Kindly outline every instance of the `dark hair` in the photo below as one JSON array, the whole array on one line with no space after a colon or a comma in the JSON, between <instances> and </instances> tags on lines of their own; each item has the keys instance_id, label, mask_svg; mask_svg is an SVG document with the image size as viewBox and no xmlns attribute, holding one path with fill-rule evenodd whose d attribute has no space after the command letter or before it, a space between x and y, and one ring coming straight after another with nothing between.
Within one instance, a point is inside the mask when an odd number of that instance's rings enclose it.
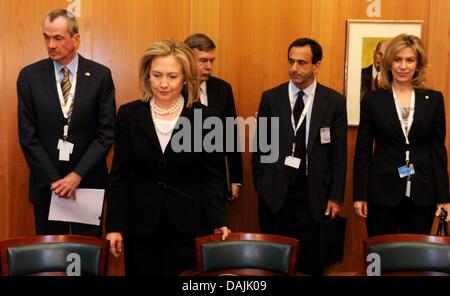
<instances>
[{"instance_id":1,"label":"dark hair","mask_svg":"<svg viewBox=\"0 0 450 296\"><path fill-rule=\"evenodd\" d=\"M44 19L44 23L47 18L51 24L55 19L59 17L63 17L66 21L67 25L67 32L72 36L78 33L78 26L76 18L74 14L64 9L56 9L47 14L45 18Z\"/></svg>"},{"instance_id":2,"label":"dark hair","mask_svg":"<svg viewBox=\"0 0 450 296\"><path fill-rule=\"evenodd\" d=\"M319 43L318 44L315 40L308 38L300 38L291 43L288 49L288 60L289 58L289 53L292 47L302 47L308 45L310 46L312 53L312 64L316 64L318 62L322 60L322 49Z\"/></svg>"},{"instance_id":3,"label":"dark hair","mask_svg":"<svg viewBox=\"0 0 450 296\"><path fill-rule=\"evenodd\" d=\"M196 33L186 38L184 42L192 49L197 49L201 51L207 51L212 50L216 48L216 46L212 39L210 39L207 35L200 33Z\"/></svg>"}]
</instances>

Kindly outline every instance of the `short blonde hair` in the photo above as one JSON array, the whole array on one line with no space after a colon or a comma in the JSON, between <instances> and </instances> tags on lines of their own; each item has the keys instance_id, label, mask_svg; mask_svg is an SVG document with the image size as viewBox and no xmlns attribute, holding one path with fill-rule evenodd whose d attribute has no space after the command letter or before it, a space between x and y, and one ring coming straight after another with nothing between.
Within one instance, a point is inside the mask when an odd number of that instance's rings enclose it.
<instances>
[{"instance_id":1,"label":"short blonde hair","mask_svg":"<svg viewBox=\"0 0 450 296\"><path fill-rule=\"evenodd\" d=\"M391 66L396 53L405 48L411 48L415 52L417 60L416 73L414 74L412 83L414 88L425 88L426 69L428 65L428 61L426 53L424 47L423 43L418 37L411 35L404 34L400 34L391 40L387 46L384 57L381 67L381 77L380 84L382 88L389 89L392 87L393 75L392 77Z\"/></svg>"},{"instance_id":2,"label":"short blonde hair","mask_svg":"<svg viewBox=\"0 0 450 296\"><path fill-rule=\"evenodd\" d=\"M172 39L170 40L162 40L152 43L148 49L144 53L140 61L139 76L141 89L142 101L147 103L153 96L149 79L150 77L150 71L152 63L155 57L172 55L182 65L184 79L186 83L188 97L186 106L191 107L193 102L199 100L200 84L197 75L196 60L193 51L184 43Z\"/></svg>"}]
</instances>

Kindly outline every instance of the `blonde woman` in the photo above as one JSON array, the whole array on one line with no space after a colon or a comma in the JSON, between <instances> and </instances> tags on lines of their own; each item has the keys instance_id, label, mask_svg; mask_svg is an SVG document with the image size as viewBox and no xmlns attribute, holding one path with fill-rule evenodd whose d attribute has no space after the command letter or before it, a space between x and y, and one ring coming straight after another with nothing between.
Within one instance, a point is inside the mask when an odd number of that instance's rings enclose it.
<instances>
[{"instance_id":1,"label":"blonde woman","mask_svg":"<svg viewBox=\"0 0 450 296\"><path fill-rule=\"evenodd\" d=\"M194 238L209 232L222 233L224 240L228 234L226 210L222 196L223 182L218 167L218 153L195 152L191 149L185 149L180 152L174 151L173 136L183 129L175 124L182 120L193 124L194 118L201 113L203 118L208 117L209 113L206 107L197 102L199 95L199 83L197 79L196 64L193 53L185 44L172 40L162 40L152 44L142 57L140 65L140 80L142 92L142 99L124 105L119 109L116 127L115 150L108 192L107 236L111 244L110 252L117 257L122 253L125 244L126 275L176 275L183 271L194 267ZM185 86L188 94L185 99L180 93ZM194 143L194 130L188 142Z\"/></svg>"},{"instance_id":2,"label":"blonde woman","mask_svg":"<svg viewBox=\"0 0 450 296\"><path fill-rule=\"evenodd\" d=\"M357 215L366 218L369 236L393 233L430 233L434 215L439 215L443 209L450 210L447 164L447 153L445 145L445 119L444 100L441 92L425 88L424 84L427 58L422 41L416 36L402 34L391 40L387 47L382 65L381 89L366 93L361 103L360 121L356 145L354 169L354 205Z\"/></svg>"}]
</instances>

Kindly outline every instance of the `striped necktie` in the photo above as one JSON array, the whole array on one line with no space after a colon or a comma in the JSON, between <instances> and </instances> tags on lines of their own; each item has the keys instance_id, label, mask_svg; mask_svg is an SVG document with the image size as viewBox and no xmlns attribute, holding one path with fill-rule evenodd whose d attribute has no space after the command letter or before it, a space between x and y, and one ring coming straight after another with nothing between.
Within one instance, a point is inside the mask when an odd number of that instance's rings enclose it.
<instances>
[{"instance_id":1,"label":"striped necktie","mask_svg":"<svg viewBox=\"0 0 450 296\"><path fill-rule=\"evenodd\" d=\"M63 79L61 82L61 88L65 105L66 105L69 98L69 94L71 89L71 84L69 75L69 71L67 67L63 67L61 70L63 73ZM67 116L68 120L70 121L71 116L73 108L73 103L72 103L68 111Z\"/></svg>"},{"instance_id":2,"label":"striped necktie","mask_svg":"<svg viewBox=\"0 0 450 296\"><path fill-rule=\"evenodd\" d=\"M71 84L69 76L69 72L68 68L64 67L63 67L61 71L63 72L63 79L61 82L61 88L63 96L64 102L66 105L68 100L71 87Z\"/></svg>"}]
</instances>

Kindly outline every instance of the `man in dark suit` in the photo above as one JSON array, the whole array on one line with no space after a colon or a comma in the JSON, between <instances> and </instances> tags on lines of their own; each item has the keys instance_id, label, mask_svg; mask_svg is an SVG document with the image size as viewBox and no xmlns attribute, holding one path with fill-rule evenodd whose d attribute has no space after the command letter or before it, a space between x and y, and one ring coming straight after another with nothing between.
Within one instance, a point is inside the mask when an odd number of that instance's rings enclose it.
<instances>
[{"instance_id":1,"label":"man in dark suit","mask_svg":"<svg viewBox=\"0 0 450 296\"><path fill-rule=\"evenodd\" d=\"M290 81L264 92L260 103L258 115L258 141L263 135L267 139L278 138L268 133L273 129L274 119L279 119L277 130L279 142L270 144L279 146L279 156L277 161L268 164L264 159L258 142L257 151L252 157L254 183L259 197L259 213L261 232L277 234L300 238L300 247L298 267L300 272L315 275L323 275L323 226L340 211L340 205L344 200L344 195L347 155L347 119L345 98L337 92L318 83L315 77L321 65L322 49L316 41L306 38L296 39L289 47L288 54ZM267 129L261 128L261 118L269 118Z\"/></svg>"},{"instance_id":2,"label":"man in dark suit","mask_svg":"<svg viewBox=\"0 0 450 296\"><path fill-rule=\"evenodd\" d=\"M380 72L381 68L381 63L383 59L385 49L388 43L388 40L382 40L378 42L373 54L373 64L366 67L361 70L361 94L360 98L362 99L365 93L371 90L379 89Z\"/></svg>"},{"instance_id":3,"label":"man in dark suit","mask_svg":"<svg viewBox=\"0 0 450 296\"><path fill-rule=\"evenodd\" d=\"M49 221L48 216L52 191L61 198L75 198L75 191L78 187L87 188L105 188L107 177L106 155L113 142L115 115L115 91L110 70L104 66L84 58L77 54L80 39L76 18L65 10L61 9L50 12L45 18L43 24L43 34L49 57L23 68L20 73L17 82L19 139L25 157L30 168L29 185L29 199L34 205L36 234L76 234L101 236L101 228L94 225Z\"/></svg>"},{"instance_id":4,"label":"man in dark suit","mask_svg":"<svg viewBox=\"0 0 450 296\"><path fill-rule=\"evenodd\" d=\"M236 118L236 112L234 99L231 85L224 80L211 76L213 63L215 59L215 50L216 46L212 40L204 34L193 34L184 41L194 51L197 61L197 68L201 85L200 95L201 103L211 108L214 113L220 117L224 125L226 124L226 118ZM233 133L234 151L226 151L224 161L221 170L226 181L227 195L228 199L233 200L237 199L239 195L240 187L243 181L242 162L242 157L240 152L238 152L238 130L235 126ZM225 139L224 144L224 152L226 149L226 140L231 141L231 139ZM223 135L227 135L226 128ZM230 129L227 133L231 133Z\"/></svg>"}]
</instances>

